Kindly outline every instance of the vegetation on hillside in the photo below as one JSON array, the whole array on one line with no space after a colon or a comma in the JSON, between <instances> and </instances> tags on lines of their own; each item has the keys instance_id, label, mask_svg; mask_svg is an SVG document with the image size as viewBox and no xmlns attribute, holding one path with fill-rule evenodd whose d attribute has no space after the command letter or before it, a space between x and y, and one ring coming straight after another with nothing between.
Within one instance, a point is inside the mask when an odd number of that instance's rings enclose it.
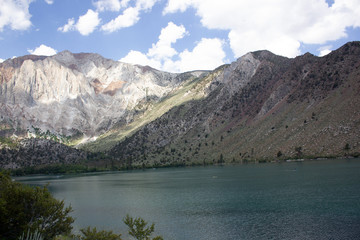
<instances>
[{"instance_id":1,"label":"vegetation on hillside","mask_svg":"<svg viewBox=\"0 0 360 240\"><path fill-rule=\"evenodd\" d=\"M244 68L234 69L227 67L219 70L218 75L229 77L212 79L210 85L203 84L209 93L206 97L191 100L174 107L164 114L121 141L108 152L118 161L136 166L158 166L231 163L282 161L289 159L308 158L356 157L360 155L360 116L359 111L360 67L359 62L360 42L349 43L321 59L310 54L291 59L282 58L265 51L251 53L261 62L254 75L244 83ZM199 79L199 84L206 79Z\"/></svg>"},{"instance_id":2,"label":"vegetation on hillside","mask_svg":"<svg viewBox=\"0 0 360 240\"><path fill-rule=\"evenodd\" d=\"M258 51L246 55L230 65L224 65L211 72L195 75L184 73L184 81L165 97L152 101L149 95L134 108L128 111L129 117L125 117L113 129L98 137L96 141L80 146L79 150L50 140L38 139L42 137L52 138L51 134L35 128L37 139L17 141L4 137L0 139L0 168L15 169L17 174L45 173L63 173L155 167L257 162L285 161L291 159L346 157L360 157L360 97L360 42L352 42L321 58L308 54L291 59L275 55L267 51ZM10 131L15 126L4 122L0 127L1 131ZM82 136L80 132L75 139L69 139L69 144L78 143Z\"/></svg>"}]
</instances>

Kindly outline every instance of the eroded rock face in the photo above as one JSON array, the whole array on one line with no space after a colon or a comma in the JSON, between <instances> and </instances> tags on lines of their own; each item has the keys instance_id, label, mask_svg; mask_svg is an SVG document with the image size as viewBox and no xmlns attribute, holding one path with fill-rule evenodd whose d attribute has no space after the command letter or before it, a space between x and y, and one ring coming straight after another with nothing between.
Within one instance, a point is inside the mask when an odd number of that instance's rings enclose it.
<instances>
[{"instance_id":1,"label":"eroded rock face","mask_svg":"<svg viewBox=\"0 0 360 240\"><path fill-rule=\"evenodd\" d=\"M288 158L350 156L359 156L360 148L360 96L360 42L351 42L323 57L317 57L308 53L291 59L275 55L267 51L257 51L245 55L232 64L219 67L200 81L206 86L206 96L199 100L190 101L182 105L175 107L131 136L114 146L109 153L120 161L129 158L133 164L178 165L190 165L195 162L199 164L222 162L239 162L273 160L280 161Z\"/></svg>"},{"instance_id":2,"label":"eroded rock face","mask_svg":"<svg viewBox=\"0 0 360 240\"><path fill-rule=\"evenodd\" d=\"M51 57L26 56L5 61L0 64L0 108L1 122L11 122L14 128L28 129L39 128L43 131L49 130L54 133L68 136L80 132L88 136L96 136L109 129L124 116L127 111L131 111L141 100L148 96L152 96L152 99L159 99L175 88L181 81L177 74L161 72L151 68L132 65L106 59L97 54L80 53L76 54L65 51Z\"/></svg>"}]
</instances>

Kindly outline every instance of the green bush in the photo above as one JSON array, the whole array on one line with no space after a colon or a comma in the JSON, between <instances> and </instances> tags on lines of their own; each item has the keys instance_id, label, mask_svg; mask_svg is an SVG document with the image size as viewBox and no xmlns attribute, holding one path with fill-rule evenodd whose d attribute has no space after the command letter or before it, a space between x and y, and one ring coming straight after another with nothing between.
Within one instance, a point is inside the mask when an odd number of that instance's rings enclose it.
<instances>
[{"instance_id":1,"label":"green bush","mask_svg":"<svg viewBox=\"0 0 360 240\"><path fill-rule=\"evenodd\" d=\"M37 230L33 233L30 232L30 230L28 230L26 236L24 232L23 235L18 239L21 240L43 240L43 238L39 232Z\"/></svg>"},{"instance_id":2,"label":"green bush","mask_svg":"<svg viewBox=\"0 0 360 240\"><path fill-rule=\"evenodd\" d=\"M121 234L118 235L114 233L111 231L107 231L101 230L103 231L97 231L96 227L92 228L88 227L88 228L80 230L83 235L84 236L79 236L77 237L81 240L122 240L121 238Z\"/></svg>"},{"instance_id":3,"label":"green bush","mask_svg":"<svg viewBox=\"0 0 360 240\"><path fill-rule=\"evenodd\" d=\"M24 233L30 232L30 234L34 234L36 230L45 239L51 239L60 234L67 234L71 232L74 219L68 215L72 211L72 207L64 207L64 201L59 201L52 196L46 187L32 187L12 181L9 175L0 172L0 239L7 239L5 240L17 239Z\"/></svg>"},{"instance_id":4,"label":"green bush","mask_svg":"<svg viewBox=\"0 0 360 240\"><path fill-rule=\"evenodd\" d=\"M129 234L133 237L138 240L151 240L150 236L151 236L154 231L154 223L152 224L148 227L147 226L148 223L141 218L136 218L134 219L128 215L125 217L124 222L129 228ZM162 240L164 239L160 236L155 236L157 237L152 238L152 240Z\"/></svg>"},{"instance_id":5,"label":"green bush","mask_svg":"<svg viewBox=\"0 0 360 240\"><path fill-rule=\"evenodd\" d=\"M72 211L72 207L64 207L64 201L59 201L52 196L46 187L32 187L12 181L9 175L4 173L0 172L0 240L40 240L44 239L48 240L52 239L63 240L121 240L121 234L116 234L111 231L99 231L95 228L89 227L81 230L81 235L71 235L72 225L74 219L68 215ZM163 240L162 236L151 237L154 231L154 224L149 225L141 218L133 218L127 215L123 222L129 227L128 234L137 240Z\"/></svg>"}]
</instances>

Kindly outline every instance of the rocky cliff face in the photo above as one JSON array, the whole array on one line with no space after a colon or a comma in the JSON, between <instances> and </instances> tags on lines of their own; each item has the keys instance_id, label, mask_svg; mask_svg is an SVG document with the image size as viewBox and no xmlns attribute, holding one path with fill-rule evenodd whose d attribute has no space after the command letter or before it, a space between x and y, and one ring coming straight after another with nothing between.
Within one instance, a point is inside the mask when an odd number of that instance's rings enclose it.
<instances>
[{"instance_id":1,"label":"rocky cliff face","mask_svg":"<svg viewBox=\"0 0 360 240\"><path fill-rule=\"evenodd\" d=\"M215 75L203 90L207 96L199 100L188 102L171 110L113 148L110 153L121 161L125 161L140 165L154 165L205 163L283 160L289 158L345 156L343 155L359 155L360 149L360 72L360 42L352 42L326 56L321 58L308 54L292 59L277 56L267 51L249 53L230 65L218 69L208 76ZM209 81L204 77L198 84Z\"/></svg>"},{"instance_id":2,"label":"rocky cliff face","mask_svg":"<svg viewBox=\"0 0 360 240\"><path fill-rule=\"evenodd\" d=\"M151 166L174 164L179 165L190 165L194 163L211 163L284 160L291 158L344 156L360 156L360 42L351 42L322 58L308 54L292 59L277 56L267 51L253 52L245 55L232 64L222 66L210 72L192 72L180 74L165 73L147 67L135 66L112 61L95 54L75 54L63 52L51 57L27 56L6 61L0 65L0 110L1 118L0 133L11 133L33 127L36 134L54 137L53 133L63 135L85 134L90 137L100 135L98 139L81 147L86 150L96 152L105 152L112 157L109 161L119 167L128 165ZM68 162L77 163L84 153L76 152ZM16 153L18 157L17 166L21 166L21 158L32 164L37 162ZM30 145L42 150L40 142L24 146L20 152L26 152ZM52 151L67 154L55 146ZM63 157L57 156L56 161L68 161ZM10 166L14 161L8 159L5 166ZM3 156L9 156L5 149Z\"/></svg>"},{"instance_id":3,"label":"rocky cliff face","mask_svg":"<svg viewBox=\"0 0 360 240\"><path fill-rule=\"evenodd\" d=\"M55 134L67 136L82 133L89 137L96 136L108 130L117 122L126 117L125 123L131 121L131 114L129 114L142 99L149 98L156 100L160 99L182 82L177 74L166 73L147 67L136 66L106 59L96 54L89 54L83 53L75 54L65 51L51 57L26 56L5 61L0 64L0 113L2 122L12 125L14 129L28 129L39 128L44 132L49 131Z\"/></svg>"}]
</instances>

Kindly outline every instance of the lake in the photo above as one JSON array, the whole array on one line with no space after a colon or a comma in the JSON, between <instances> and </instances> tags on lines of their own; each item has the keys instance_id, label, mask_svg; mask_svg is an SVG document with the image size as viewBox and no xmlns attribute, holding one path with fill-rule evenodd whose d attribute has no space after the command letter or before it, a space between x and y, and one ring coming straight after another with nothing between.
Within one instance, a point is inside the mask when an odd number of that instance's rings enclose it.
<instances>
[{"instance_id":1,"label":"lake","mask_svg":"<svg viewBox=\"0 0 360 240\"><path fill-rule=\"evenodd\" d=\"M126 227L122 220L128 214L135 217L140 216L150 223L154 222L156 233L162 235L165 240L213 240L264 239L360 239L360 159L336 159L332 160L264 164L252 164L242 165L155 169L120 172L58 176L35 176L16 178L20 182L42 186L50 182L49 189L57 199L63 199L75 209L72 215L76 218L74 231L87 226L95 226L99 229L113 230L117 232L126 233Z\"/></svg>"}]
</instances>

